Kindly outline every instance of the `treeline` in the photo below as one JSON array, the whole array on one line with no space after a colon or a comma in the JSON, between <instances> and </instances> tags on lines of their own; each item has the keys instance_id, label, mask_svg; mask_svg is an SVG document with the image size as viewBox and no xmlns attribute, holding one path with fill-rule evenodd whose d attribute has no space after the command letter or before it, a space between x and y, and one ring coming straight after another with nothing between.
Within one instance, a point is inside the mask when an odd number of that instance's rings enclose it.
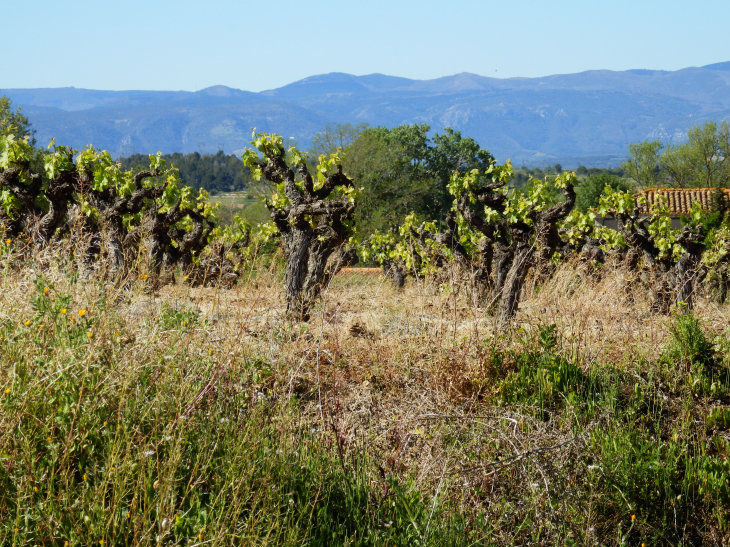
<instances>
[{"instance_id":1,"label":"treeline","mask_svg":"<svg viewBox=\"0 0 730 547\"><path fill-rule=\"evenodd\" d=\"M228 154L220 151L216 154L200 154L196 152L185 154L180 153L166 154L161 157L169 164L174 165L179 171L179 175L183 184L197 190L204 189L212 195L224 192L242 191L248 185L251 179L250 170L244 166L239 156ZM140 170L148 164L148 155L135 154L119 160L124 170Z\"/></svg>"}]
</instances>

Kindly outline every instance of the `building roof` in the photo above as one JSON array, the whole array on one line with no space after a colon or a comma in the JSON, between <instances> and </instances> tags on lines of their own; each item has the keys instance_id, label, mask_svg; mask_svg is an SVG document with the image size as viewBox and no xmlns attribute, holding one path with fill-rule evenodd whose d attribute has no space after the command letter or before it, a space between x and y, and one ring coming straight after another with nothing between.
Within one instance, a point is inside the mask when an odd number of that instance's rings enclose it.
<instances>
[{"instance_id":1,"label":"building roof","mask_svg":"<svg viewBox=\"0 0 730 547\"><path fill-rule=\"evenodd\" d=\"M724 208L730 208L730 189L722 188L705 188L683 189L651 188L633 196L637 199L641 196L645 196L650 206L662 199L666 202L671 216L676 217L689 214L693 203L697 201L701 203L703 210L709 211L712 205L713 199L713 194L719 190L722 192L723 203L722 204ZM647 206L643 206L639 208L641 213L649 213Z\"/></svg>"}]
</instances>

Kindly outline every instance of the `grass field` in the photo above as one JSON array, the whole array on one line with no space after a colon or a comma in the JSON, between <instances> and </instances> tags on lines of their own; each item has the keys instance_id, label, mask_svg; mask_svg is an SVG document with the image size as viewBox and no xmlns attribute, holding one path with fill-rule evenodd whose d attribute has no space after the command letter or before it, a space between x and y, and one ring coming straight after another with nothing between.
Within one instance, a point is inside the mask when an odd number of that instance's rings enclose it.
<instances>
[{"instance_id":1,"label":"grass field","mask_svg":"<svg viewBox=\"0 0 730 547\"><path fill-rule=\"evenodd\" d=\"M220 204L219 216L222 224L231 224L234 215L238 214L247 221L253 225L267 222L271 219L268 210L263 203L264 197L269 197L271 193L269 188L262 184L259 185L252 183L245 191L224 193L211 196L211 202Z\"/></svg>"},{"instance_id":2,"label":"grass field","mask_svg":"<svg viewBox=\"0 0 730 547\"><path fill-rule=\"evenodd\" d=\"M574 265L563 265L547 283L530 282L514 323L500 326L458 283L412 282L398 293L381 276L350 271L334 278L309 324L285 323L280 266L252 267L232 291L172 285L155 294L139 279L121 289L100 281L76 279L73 268L48 252L19 267L5 255L0 285L0 545L362 545L728 545L730 352L728 309L701 298L695 313L668 317L650 314L641 284L617 268L596 279Z\"/></svg>"}]
</instances>

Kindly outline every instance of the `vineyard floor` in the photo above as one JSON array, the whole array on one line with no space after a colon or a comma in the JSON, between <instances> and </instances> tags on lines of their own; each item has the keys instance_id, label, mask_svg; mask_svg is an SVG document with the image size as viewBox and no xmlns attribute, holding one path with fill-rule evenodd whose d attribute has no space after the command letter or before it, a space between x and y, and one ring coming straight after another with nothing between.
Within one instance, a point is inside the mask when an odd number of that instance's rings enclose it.
<instances>
[{"instance_id":1,"label":"vineyard floor","mask_svg":"<svg viewBox=\"0 0 730 547\"><path fill-rule=\"evenodd\" d=\"M730 544L730 373L730 307L700 297L693 314L652 315L644 286L623 270L607 271L597 280L571 264L560 267L545 283L529 280L517 315L510 325L501 325L455 280L408 280L404 291L396 291L384 277L351 269L338 275L326 289L308 324L284 322L283 273L275 266L249 270L234 289L191 288L181 282L156 290L139 278L119 287L100 280L80 280L70 265L48 260L18 266L4 256L0 281L0 544L7 545L694 545Z\"/></svg>"}]
</instances>

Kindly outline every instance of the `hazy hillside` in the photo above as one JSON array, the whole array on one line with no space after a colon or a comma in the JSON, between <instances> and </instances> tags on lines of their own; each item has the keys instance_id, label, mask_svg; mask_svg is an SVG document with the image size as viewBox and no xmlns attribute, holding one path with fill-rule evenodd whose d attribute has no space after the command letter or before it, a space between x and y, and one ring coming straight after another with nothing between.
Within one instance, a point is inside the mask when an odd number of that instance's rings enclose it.
<instances>
[{"instance_id":1,"label":"hazy hillside","mask_svg":"<svg viewBox=\"0 0 730 547\"><path fill-rule=\"evenodd\" d=\"M278 89L255 93L217 86L196 92L100 91L70 88L54 89L1 89L32 119L40 143L54 138L78 148L89 142L118 154L137 152L238 151L248 144L252 127L281 134L307 146L313 134L329 122L363 122L391 127L402 123L429 123L435 131L449 125L474 138L501 161L507 158L530 164L559 161L568 166L582 162L597 165L616 163L624 155L626 143L648 138L681 141L687 128L706 119L730 119L730 62L676 71L632 70L620 72L602 70L537 78L496 79L467 73L422 81L376 74L359 76L337 73L310 77Z\"/></svg>"}]
</instances>

